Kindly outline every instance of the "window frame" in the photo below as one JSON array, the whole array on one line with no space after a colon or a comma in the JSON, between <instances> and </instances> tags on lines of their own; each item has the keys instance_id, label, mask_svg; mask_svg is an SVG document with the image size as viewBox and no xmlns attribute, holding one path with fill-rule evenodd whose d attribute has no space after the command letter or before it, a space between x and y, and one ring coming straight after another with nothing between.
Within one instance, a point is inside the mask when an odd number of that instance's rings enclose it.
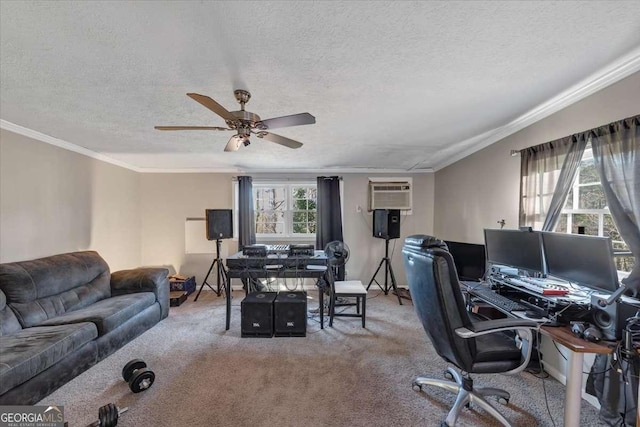
<instances>
[{"instance_id":1,"label":"window frame","mask_svg":"<svg viewBox=\"0 0 640 427\"><path fill-rule=\"evenodd\" d=\"M293 189L297 187L312 188L316 189L316 197L317 195L317 182L314 180L298 180L292 181L284 179L274 179L272 180L265 180L253 181L253 195L254 199L256 188L269 188L280 187L285 189L285 206L284 215L285 233L281 234L276 234L256 233L256 241L260 243L265 243L276 242L280 243L293 242L315 242L316 237L316 233L293 233ZM238 219L238 183L234 180L234 196L235 200L234 204L235 208L234 213L234 239L238 237L237 229ZM316 230L317 228L317 198L316 200ZM254 200L254 210L255 208L255 198Z\"/></svg>"}]
</instances>

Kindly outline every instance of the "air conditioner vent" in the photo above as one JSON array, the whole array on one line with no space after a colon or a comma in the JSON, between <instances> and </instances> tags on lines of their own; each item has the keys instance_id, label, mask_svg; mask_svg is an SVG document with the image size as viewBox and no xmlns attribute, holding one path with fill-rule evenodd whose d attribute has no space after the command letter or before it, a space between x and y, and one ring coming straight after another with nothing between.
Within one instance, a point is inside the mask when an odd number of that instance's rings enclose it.
<instances>
[{"instance_id":1,"label":"air conditioner vent","mask_svg":"<svg viewBox=\"0 0 640 427\"><path fill-rule=\"evenodd\" d=\"M369 210L382 209L391 209L410 210L412 206L411 182L375 182L369 181Z\"/></svg>"}]
</instances>

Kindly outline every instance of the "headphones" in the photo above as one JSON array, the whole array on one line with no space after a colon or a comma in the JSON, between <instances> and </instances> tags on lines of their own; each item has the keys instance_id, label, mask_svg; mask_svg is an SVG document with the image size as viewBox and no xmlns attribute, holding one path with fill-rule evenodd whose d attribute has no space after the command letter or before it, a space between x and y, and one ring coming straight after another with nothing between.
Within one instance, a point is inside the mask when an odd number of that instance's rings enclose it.
<instances>
[{"instance_id":1,"label":"headphones","mask_svg":"<svg viewBox=\"0 0 640 427\"><path fill-rule=\"evenodd\" d=\"M572 327L571 330L574 335L583 339L590 342L598 342L602 340L602 332L596 327L592 325L587 322L579 322L571 322Z\"/></svg>"}]
</instances>

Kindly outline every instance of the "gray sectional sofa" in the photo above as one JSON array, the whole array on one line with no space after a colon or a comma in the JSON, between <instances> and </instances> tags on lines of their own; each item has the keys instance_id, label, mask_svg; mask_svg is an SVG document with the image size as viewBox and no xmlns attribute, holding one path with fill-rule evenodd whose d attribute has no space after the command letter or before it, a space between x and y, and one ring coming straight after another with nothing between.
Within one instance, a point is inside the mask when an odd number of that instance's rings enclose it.
<instances>
[{"instance_id":1,"label":"gray sectional sofa","mask_svg":"<svg viewBox=\"0 0 640 427\"><path fill-rule=\"evenodd\" d=\"M161 268L141 268L110 273L108 265L96 251L85 251L57 255L29 261L0 264L0 405L18 404L27 405L34 404L71 379L95 364L167 316L169 308L169 293L168 270Z\"/></svg>"}]
</instances>

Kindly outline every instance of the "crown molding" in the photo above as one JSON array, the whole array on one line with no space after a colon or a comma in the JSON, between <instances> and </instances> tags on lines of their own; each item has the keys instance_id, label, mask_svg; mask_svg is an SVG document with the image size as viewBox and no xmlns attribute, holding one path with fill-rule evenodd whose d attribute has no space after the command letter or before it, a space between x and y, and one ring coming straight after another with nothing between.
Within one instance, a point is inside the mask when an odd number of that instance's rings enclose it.
<instances>
[{"instance_id":1,"label":"crown molding","mask_svg":"<svg viewBox=\"0 0 640 427\"><path fill-rule=\"evenodd\" d=\"M0 128L52 145L98 160L108 163L134 171L138 172L142 172L142 169L127 163L114 159L110 157L79 146L25 127L16 124L5 120L0 119Z\"/></svg>"},{"instance_id":2,"label":"crown molding","mask_svg":"<svg viewBox=\"0 0 640 427\"><path fill-rule=\"evenodd\" d=\"M571 105L593 94L622 79L640 71L640 46L613 63L592 74L575 85L505 125L463 141L464 144L472 144L471 148L462 151L448 158L434 166L434 172L442 169L494 143Z\"/></svg>"},{"instance_id":3,"label":"crown molding","mask_svg":"<svg viewBox=\"0 0 640 427\"><path fill-rule=\"evenodd\" d=\"M148 168L138 167L130 164L93 151L68 142L42 133L16 124L2 119L0 119L0 128L67 150L98 160L141 173L251 173L272 174L295 173L409 173L431 173L434 171L430 169L411 171L399 169L351 168L300 169L256 169L234 168Z\"/></svg>"}]
</instances>

